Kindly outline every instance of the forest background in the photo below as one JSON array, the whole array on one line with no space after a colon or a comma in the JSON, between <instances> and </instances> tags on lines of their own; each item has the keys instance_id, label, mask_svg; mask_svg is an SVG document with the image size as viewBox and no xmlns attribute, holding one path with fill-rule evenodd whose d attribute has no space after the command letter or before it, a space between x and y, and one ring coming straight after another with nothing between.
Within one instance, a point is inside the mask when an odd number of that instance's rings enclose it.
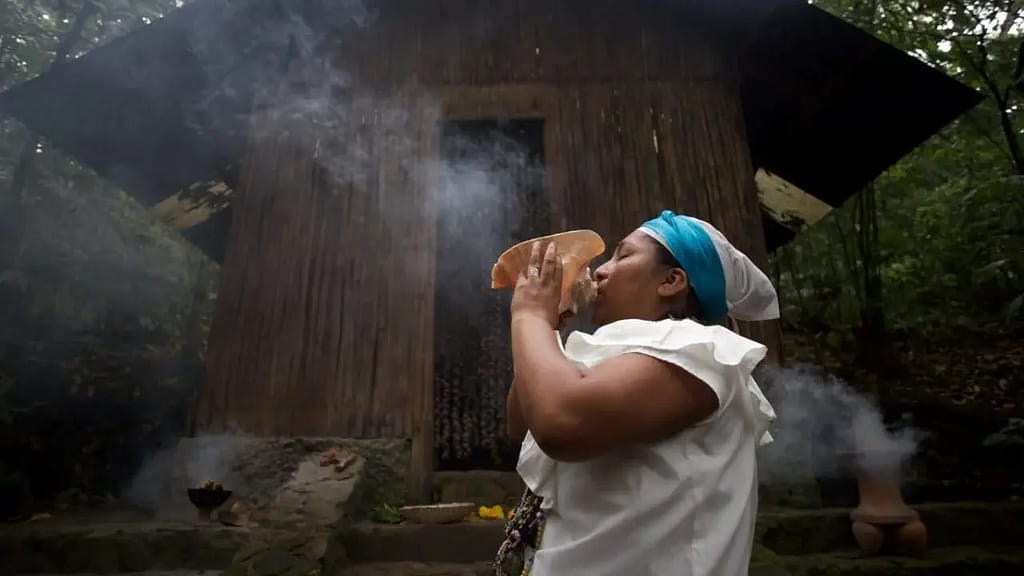
<instances>
[{"instance_id":1,"label":"forest background","mask_svg":"<svg viewBox=\"0 0 1024 576\"><path fill-rule=\"evenodd\" d=\"M771 256L770 270L781 291L787 360L820 365L877 398L890 419L905 413L930 432L928 472L991 485L996 462L1024 446L1024 384L1024 150L1021 108L1024 95L1024 1L915 0L870 1L822 0L814 3L981 91L985 101L899 162L855 197ZM14 494L0 502L0 518L45 505L60 507L116 494L147 453L180 437L195 381L201 373L203 346L217 292L216 266L147 209L10 118L0 116L0 489L0 494ZM0 5L0 89L11 87L157 19L185 3L180 0L7 0ZM978 466L953 465L959 456L978 461ZM1020 480L1003 478L1009 490Z\"/></svg>"}]
</instances>

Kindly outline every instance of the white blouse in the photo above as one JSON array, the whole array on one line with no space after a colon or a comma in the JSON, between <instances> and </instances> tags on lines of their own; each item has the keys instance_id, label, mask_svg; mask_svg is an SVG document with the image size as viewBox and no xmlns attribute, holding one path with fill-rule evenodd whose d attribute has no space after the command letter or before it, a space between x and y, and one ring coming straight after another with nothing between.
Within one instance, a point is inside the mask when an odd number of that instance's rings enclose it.
<instances>
[{"instance_id":1,"label":"white blouse","mask_svg":"<svg viewBox=\"0 0 1024 576\"><path fill-rule=\"evenodd\" d=\"M772 442L767 430L776 415L750 374L767 353L766 347L719 326L705 326L689 320L640 321L628 319L601 327L592 335L571 333L562 350L580 368L586 370L610 358L629 353L645 354L684 368L707 384L719 398L719 409L706 420L658 444L633 447L584 462L559 462L545 455L528 432L522 447L517 470L529 488L542 498L547 519L540 548L534 558L532 576L731 576L747 575L757 509L757 472L755 452L758 445Z\"/></svg>"}]
</instances>

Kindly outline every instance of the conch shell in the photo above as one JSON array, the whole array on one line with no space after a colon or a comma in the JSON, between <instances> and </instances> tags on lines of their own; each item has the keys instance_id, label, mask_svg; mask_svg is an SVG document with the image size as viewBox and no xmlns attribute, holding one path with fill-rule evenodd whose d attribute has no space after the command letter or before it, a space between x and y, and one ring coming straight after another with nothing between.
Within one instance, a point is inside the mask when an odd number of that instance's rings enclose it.
<instances>
[{"instance_id":1,"label":"conch shell","mask_svg":"<svg viewBox=\"0 0 1024 576\"><path fill-rule=\"evenodd\" d=\"M532 247L535 242L554 242L561 257L563 268L562 286L559 313L571 312L575 314L580 306L590 302L596 295L596 290L589 266L592 260L605 252L606 246L601 236L591 230L576 230L532 239L517 244L504 252L492 268L491 277L491 289L511 288L515 286L519 277L528 266Z\"/></svg>"}]
</instances>

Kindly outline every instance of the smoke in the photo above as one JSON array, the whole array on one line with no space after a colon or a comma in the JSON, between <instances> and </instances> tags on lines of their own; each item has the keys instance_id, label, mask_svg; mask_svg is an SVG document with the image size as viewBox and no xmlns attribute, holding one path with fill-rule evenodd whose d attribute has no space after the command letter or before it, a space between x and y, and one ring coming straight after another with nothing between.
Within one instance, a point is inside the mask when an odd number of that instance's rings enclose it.
<instances>
[{"instance_id":1,"label":"smoke","mask_svg":"<svg viewBox=\"0 0 1024 576\"><path fill-rule=\"evenodd\" d=\"M544 161L520 136L542 140L544 135L518 127L524 122L444 122L443 102L413 77L381 79L366 65L375 56L366 52L376 39L373 29L380 16L373 0L314 1L269 2L212 12L187 31L191 48L202 65L207 89L189 103L184 117L192 128L240 157L246 141L288 139L312 150L319 178L329 183L326 188L337 196L356 188L387 199L359 209L358 217L377 218L385 238L400 238L406 231L391 228L436 215L437 230L460 229L458 244L439 241L438 258L458 263L439 262L436 273L452 298L468 304L455 309L480 317L479 293L488 289L490 266L511 243L549 232L549 203L544 194ZM424 196L400 206L392 199L425 182ZM286 172L292 159L282 159L280 169ZM440 134L439 144L429 135ZM530 214L539 207L544 215ZM422 204L432 202L432 211Z\"/></svg>"},{"instance_id":2,"label":"smoke","mask_svg":"<svg viewBox=\"0 0 1024 576\"><path fill-rule=\"evenodd\" d=\"M861 469L878 473L895 474L917 450L921 434L904 420L894 427L886 426L880 411L874 403L851 388L846 382L812 366L797 365L785 368L768 368L760 378L765 387L766 395L777 412L777 420L772 432L775 442L764 450L759 458L759 467L765 483L806 481L808 473L820 478L848 477Z\"/></svg>"},{"instance_id":3,"label":"smoke","mask_svg":"<svg viewBox=\"0 0 1024 576\"><path fill-rule=\"evenodd\" d=\"M360 45L379 17L372 2L347 0L338 2L251 2L210 12L185 31L196 61L202 64L205 90L184 104L183 118L191 130L219 146L225 155L237 160L249 140L292 141L313 155L317 173L335 198L344 198L355 189L379 199L357 208L357 218L377 218L388 245L405 232L392 227L434 216L438 233L436 277L443 288L437 295L443 330L452 332L448 348L466 358L465 343L477 329L483 342L488 324L504 320L502 314L495 315L495 304L506 307L510 294L491 295L489 288L489 269L500 253L513 242L549 232L543 161L534 144L544 139L529 122L473 122L441 124L443 104L414 78L372 79L363 76L374 73L345 63L359 61ZM189 457L188 468L190 485L222 477L223 450L230 450L230 439L219 442L206 438L202 449ZM503 388L491 385L494 398L480 400L487 392L468 394L484 421L501 422ZM140 502L154 499L146 493L155 469L168 464L157 454L128 491ZM394 200L426 181L426 196L412 196L433 203L430 211L417 199L399 207ZM287 172L296 158L283 156L277 169ZM424 136L424 130L437 130L440 143ZM492 349L508 350L507 343L488 341ZM375 244L359 257L374 258ZM536 209L544 218L530 216Z\"/></svg>"},{"instance_id":4,"label":"smoke","mask_svg":"<svg viewBox=\"0 0 1024 576\"><path fill-rule=\"evenodd\" d=\"M245 436L227 435L209 435L198 437L191 445L195 448L189 451L185 459L181 464L184 469L184 475L189 486L197 486L209 480L220 481L227 476L234 458L246 441Z\"/></svg>"},{"instance_id":5,"label":"smoke","mask_svg":"<svg viewBox=\"0 0 1024 576\"><path fill-rule=\"evenodd\" d=\"M455 291L447 296L468 303L486 303L477 296L490 285L490 270L499 255L512 244L536 235L547 234L546 221L537 212L547 212L548 204L543 195L544 167L526 145L507 135L495 124L481 123L464 129L455 126L444 136L445 146L435 171L439 176L436 198L439 236L438 261L438 278L448 278L465 285L457 288L455 283L445 280L445 289ZM484 310L463 308L464 313L479 318L486 317Z\"/></svg>"},{"instance_id":6,"label":"smoke","mask_svg":"<svg viewBox=\"0 0 1024 576\"><path fill-rule=\"evenodd\" d=\"M221 434L217 435L205 435L181 440L176 446L157 451L146 459L141 468L121 492L120 497L123 502L153 512L165 511L169 507L174 508L174 503L184 504L184 489L198 486L207 481L225 482L230 476L239 456L251 440L243 434Z\"/></svg>"},{"instance_id":7,"label":"smoke","mask_svg":"<svg viewBox=\"0 0 1024 576\"><path fill-rule=\"evenodd\" d=\"M166 493L168 489L168 483L174 467L175 448L167 448L156 452L146 459L135 476L121 492L120 497L123 502L149 511L157 511L166 499Z\"/></svg>"},{"instance_id":8,"label":"smoke","mask_svg":"<svg viewBox=\"0 0 1024 576\"><path fill-rule=\"evenodd\" d=\"M363 74L376 74L368 65L374 55L366 54L366 42L376 42L372 29L380 17L373 0L307 1L299 2L222 2L220 8L208 9L201 16L191 18L185 33L195 60L201 64L205 89L183 104L183 119L192 130L217 143L226 154L240 156L247 140L285 138L312 143L318 168L342 190L347 185L371 185L381 174L382 147L387 147L387 158L398 158L398 166L388 166L416 178L427 173L433 182L430 192L440 215L456 212L481 213L500 221L499 209L511 214L522 213L526 207L510 193L509 183L522 183L524 172L543 170L518 141L492 133L482 140L474 127L470 136L446 124L443 144L456 150L459 157L454 163L442 157L424 158L421 127L440 124L443 105L429 90L417 84L416 78L364 78ZM486 251L492 260L505 247L485 243L493 234L474 242L475 251ZM135 74L147 74L136 65ZM409 206L409 210L422 210L422 206Z\"/></svg>"},{"instance_id":9,"label":"smoke","mask_svg":"<svg viewBox=\"0 0 1024 576\"><path fill-rule=\"evenodd\" d=\"M376 21L376 13L363 0L338 0L334 1L267 2L222 2L202 7L190 6L183 10L202 10L201 14L190 18L184 31L191 52L201 65L205 89L185 104L184 117L189 126L201 134L223 141L236 141L245 137L255 100L264 92L274 90L297 63L326 57L346 48L350 35L371 25ZM320 97L304 98L299 96L288 106L296 113L321 112L330 108L329 99ZM357 85L345 70L333 65L324 71L324 85L333 90Z\"/></svg>"}]
</instances>

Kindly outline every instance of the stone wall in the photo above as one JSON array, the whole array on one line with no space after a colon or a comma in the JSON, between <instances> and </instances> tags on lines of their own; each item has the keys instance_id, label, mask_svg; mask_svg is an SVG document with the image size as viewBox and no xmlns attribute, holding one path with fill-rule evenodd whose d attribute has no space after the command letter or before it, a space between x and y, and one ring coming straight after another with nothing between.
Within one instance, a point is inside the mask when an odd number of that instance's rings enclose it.
<instances>
[{"instance_id":1,"label":"stone wall","mask_svg":"<svg viewBox=\"0 0 1024 576\"><path fill-rule=\"evenodd\" d=\"M404 440L361 440L330 438L251 438L240 436L208 436L182 439L172 454L155 461L137 482L157 488L148 492L148 498L136 498L134 503L152 509L159 518L179 520L194 517L196 512L186 496L187 490L208 481L218 482L233 494L220 510L239 512L259 525L278 526L334 526L347 519L366 518L375 507L384 503L399 505L404 501L409 454L408 442Z\"/></svg>"}]
</instances>

